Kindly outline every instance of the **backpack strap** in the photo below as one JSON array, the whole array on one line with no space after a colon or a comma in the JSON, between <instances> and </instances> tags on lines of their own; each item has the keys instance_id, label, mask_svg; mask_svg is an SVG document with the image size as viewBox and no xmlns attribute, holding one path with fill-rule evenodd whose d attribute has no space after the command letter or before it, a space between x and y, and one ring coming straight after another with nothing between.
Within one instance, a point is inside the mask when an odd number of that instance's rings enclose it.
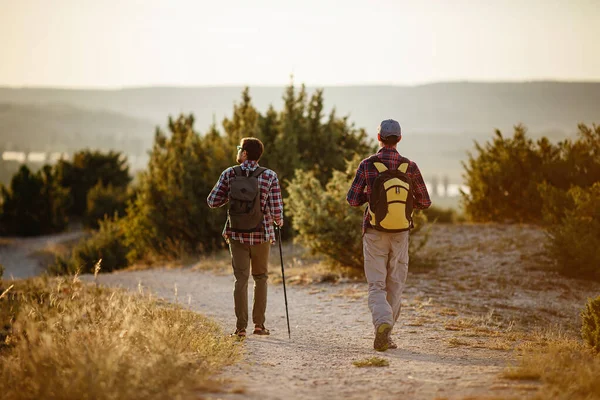
<instances>
[{"instance_id":1,"label":"backpack strap","mask_svg":"<svg viewBox=\"0 0 600 400\"><path fill-rule=\"evenodd\" d=\"M264 167L258 167L247 176L249 177L258 177L268 169ZM234 166L233 169L236 176L242 176L246 177L246 175L240 166Z\"/></svg>"},{"instance_id":2,"label":"backpack strap","mask_svg":"<svg viewBox=\"0 0 600 400\"><path fill-rule=\"evenodd\" d=\"M401 173L406 173L410 164L410 160L408 158L404 157L402 157L400 163L398 167L398 171L403 172Z\"/></svg>"},{"instance_id":3,"label":"backpack strap","mask_svg":"<svg viewBox=\"0 0 600 400\"><path fill-rule=\"evenodd\" d=\"M240 166L236 166L234 167L233 168L234 172L236 176L244 176L243 171Z\"/></svg>"},{"instance_id":4,"label":"backpack strap","mask_svg":"<svg viewBox=\"0 0 600 400\"><path fill-rule=\"evenodd\" d=\"M257 167L251 174L250 176L258 178L263 173L268 169L264 167Z\"/></svg>"},{"instance_id":5,"label":"backpack strap","mask_svg":"<svg viewBox=\"0 0 600 400\"><path fill-rule=\"evenodd\" d=\"M381 173L388 170L388 169L381 161L377 155L374 155L369 158L368 159L369 162L376 168L379 173Z\"/></svg>"}]
</instances>

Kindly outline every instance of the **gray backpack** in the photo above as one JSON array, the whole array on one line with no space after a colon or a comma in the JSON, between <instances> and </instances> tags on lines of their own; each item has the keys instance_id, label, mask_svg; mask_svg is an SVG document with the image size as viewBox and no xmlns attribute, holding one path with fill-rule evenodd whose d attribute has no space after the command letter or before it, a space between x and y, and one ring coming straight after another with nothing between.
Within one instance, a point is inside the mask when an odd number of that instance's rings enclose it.
<instances>
[{"instance_id":1,"label":"gray backpack","mask_svg":"<svg viewBox=\"0 0 600 400\"><path fill-rule=\"evenodd\" d=\"M261 195L259 187L258 178L267 169L263 167L259 167L247 177L241 167L237 166L233 168L235 175L230 182L229 203L228 216L232 231L241 233L261 231L264 214L261 208Z\"/></svg>"}]
</instances>

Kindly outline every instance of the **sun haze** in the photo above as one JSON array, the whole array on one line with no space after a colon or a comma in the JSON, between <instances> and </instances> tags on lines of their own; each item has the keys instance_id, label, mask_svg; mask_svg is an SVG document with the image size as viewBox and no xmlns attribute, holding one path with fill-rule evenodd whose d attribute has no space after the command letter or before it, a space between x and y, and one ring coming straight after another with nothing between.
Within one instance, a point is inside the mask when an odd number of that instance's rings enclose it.
<instances>
[{"instance_id":1,"label":"sun haze","mask_svg":"<svg viewBox=\"0 0 600 400\"><path fill-rule=\"evenodd\" d=\"M595 0L555 1L533 0L468 1L338 1L324 0L282 1L260 0L253 1L231 0L226 2L181 0L108 0L104 1L78 0L0 0L0 45L3 50L0 66L0 85L108 88L155 85L279 85L287 83L292 73L298 81L313 85L379 84L415 84L439 81L474 80L496 81L533 80L600 80L600 55L595 42L600 35L599 8Z\"/></svg>"}]
</instances>

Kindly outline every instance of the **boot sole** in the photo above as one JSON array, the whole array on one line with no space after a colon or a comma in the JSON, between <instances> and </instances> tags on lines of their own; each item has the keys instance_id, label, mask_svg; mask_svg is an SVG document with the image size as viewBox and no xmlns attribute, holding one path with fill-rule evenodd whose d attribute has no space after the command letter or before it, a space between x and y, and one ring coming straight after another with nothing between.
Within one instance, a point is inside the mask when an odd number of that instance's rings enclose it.
<instances>
[{"instance_id":1,"label":"boot sole","mask_svg":"<svg viewBox=\"0 0 600 400\"><path fill-rule=\"evenodd\" d=\"M375 337L374 344L374 349L377 351L386 351L389 346L389 342L388 338L392 328L391 325L385 323L378 326Z\"/></svg>"}]
</instances>

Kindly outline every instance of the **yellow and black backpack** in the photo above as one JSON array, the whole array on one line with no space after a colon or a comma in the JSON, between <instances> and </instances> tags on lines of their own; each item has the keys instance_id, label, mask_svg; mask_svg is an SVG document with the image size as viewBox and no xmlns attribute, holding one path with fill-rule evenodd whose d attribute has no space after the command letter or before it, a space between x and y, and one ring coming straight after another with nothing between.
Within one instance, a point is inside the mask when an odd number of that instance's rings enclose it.
<instances>
[{"instance_id":1,"label":"yellow and black backpack","mask_svg":"<svg viewBox=\"0 0 600 400\"><path fill-rule=\"evenodd\" d=\"M409 163L409 159L403 159L397 170L391 170L386 167L377 156L372 156L369 160L378 171L378 175L374 181L369 201L368 210L371 225L378 230L388 232L400 232L409 230L413 228L412 214L413 210L413 193L411 180L407 174Z\"/></svg>"}]
</instances>

